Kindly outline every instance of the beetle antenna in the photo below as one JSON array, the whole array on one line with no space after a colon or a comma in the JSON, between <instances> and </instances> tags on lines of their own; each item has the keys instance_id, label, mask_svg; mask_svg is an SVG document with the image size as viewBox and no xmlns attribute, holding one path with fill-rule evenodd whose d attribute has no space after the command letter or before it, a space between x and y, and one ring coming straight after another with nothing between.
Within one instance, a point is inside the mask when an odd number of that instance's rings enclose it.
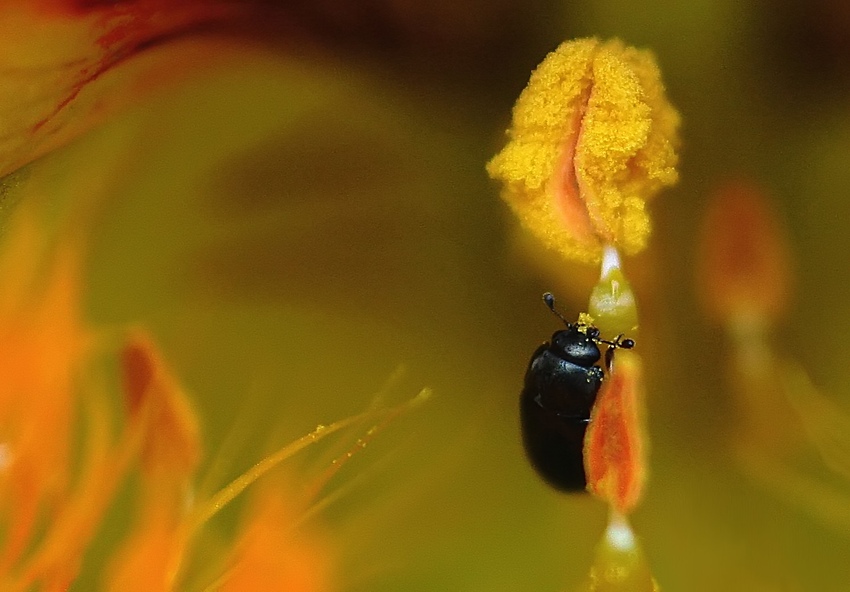
<instances>
[{"instance_id":1,"label":"beetle antenna","mask_svg":"<svg viewBox=\"0 0 850 592\"><path fill-rule=\"evenodd\" d=\"M542 297L545 303L552 313L558 317L565 325L569 327L572 325L560 312L556 310L555 305L555 299L553 294L549 292L545 292Z\"/></svg>"},{"instance_id":2,"label":"beetle antenna","mask_svg":"<svg viewBox=\"0 0 850 592\"><path fill-rule=\"evenodd\" d=\"M597 342L606 344L613 348L632 349L635 345L635 340L628 338L624 338L624 334L620 334L615 340L611 341L599 338L600 339L596 339Z\"/></svg>"}]
</instances>

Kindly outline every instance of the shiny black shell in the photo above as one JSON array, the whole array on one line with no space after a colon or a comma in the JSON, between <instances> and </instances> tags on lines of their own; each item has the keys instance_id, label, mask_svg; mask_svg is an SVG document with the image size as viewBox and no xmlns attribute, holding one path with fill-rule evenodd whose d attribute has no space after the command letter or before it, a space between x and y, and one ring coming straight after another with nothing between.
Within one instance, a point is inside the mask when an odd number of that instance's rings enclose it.
<instances>
[{"instance_id":1,"label":"shiny black shell","mask_svg":"<svg viewBox=\"0 0 850 592\"><path fill-rule=\"evenodd\" d=\"M583 491L587 485L583 461L583 444L591 410L603 380L603 369L597 365L602 355L596 341L575 325L569 325L567 329L556 332L551 341L543 344L534 352L526 372L520 403L521 424L524 447L529 460L541 477L556 489L570 492Z\"/></svg>"}]
</instances>

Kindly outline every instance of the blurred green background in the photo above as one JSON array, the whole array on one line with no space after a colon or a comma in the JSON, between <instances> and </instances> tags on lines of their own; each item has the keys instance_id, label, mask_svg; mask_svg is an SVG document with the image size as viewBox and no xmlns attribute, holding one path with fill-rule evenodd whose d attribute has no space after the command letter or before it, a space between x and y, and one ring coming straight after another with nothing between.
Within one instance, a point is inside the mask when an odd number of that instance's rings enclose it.
<instances>
[{"instance_id":1,"label":"blurred green background","mask_svg":"<svg viewBox=\"0 0 850 592\"><path fill-rule=\"evenodd\" d=\"M728 387L724 335L702 318L692 284L699 220L712 190L728 177L750 177L771 193L790 232L798 288L791 316L776 334L777 347L804 364L818 386L841 406L850 407L847 340L850 155L850 10L842 0L790 1L497 1L305 0L286 3L266 26L224 35L218 49L230 60L141 105L21 173L71 201L94 196L99 205L93 237L87 310L98 324L142 323L150 327L192 395L201 416L209 460L221 455L228 436L235 451L218 483L237 475L269 450L316 427L364 409L400 364L407 370L389 390L391 401L405 400L427 385L435 392L430 404L398 420L347 465L330 489L349 488L321 517L340 549L342 591L571 591L586 573L606 519L606 507L586 496L559 496L539 481L524 459L518 435L517 400L528 357L558 326L539 300L544 289L556 291L568 316L584 308L596 271L563 263L522 238L483 165L501 147L513 104L535 65L564 39L595 35L651 49L658 59L671 101L683 114L681 182L652 203L655 231L650 252L625 264L642 306L641 351L646 361L652 475L644 502L632 518L656 577L664 590L850 590L850 531L801 500L746 477L729 451L746 427ZM321 455L310 450L283 471L315 476ZM150 50L147 59L163 59L198 41L190 38ZM849 483L838 480L832 487L850 504Z\"/></svg>"}]
</instances>

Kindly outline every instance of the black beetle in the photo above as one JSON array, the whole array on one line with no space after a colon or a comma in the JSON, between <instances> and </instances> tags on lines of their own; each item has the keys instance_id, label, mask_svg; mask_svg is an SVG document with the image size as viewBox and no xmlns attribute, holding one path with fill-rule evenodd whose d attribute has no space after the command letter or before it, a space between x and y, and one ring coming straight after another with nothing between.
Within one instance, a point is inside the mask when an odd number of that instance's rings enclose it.
<instances>
[{"instance_id":1,"label":"black beetle","mask_svg":"<svg viewBox=\"0 0 850 592\"><path fill-rule=\"evenodd\" d=\"M524 447L529 460L542 478L556 489L568 492L583 491L587 485L583 461L583 444L593 405L604 378L603 368L596 364L602 358L599 343L607 344L606 367L610 372L613 362L613 351L618 348L631 349L635 342L620 335L615 341L602 340L598 328L581 323L570 323L555 309L553 295L547 292L542 296L549 309L565 323L566 329L555 332L550 342L546 342L534 352L526 372L520 402L521 425Z\"/></svg>"}]
</instances>

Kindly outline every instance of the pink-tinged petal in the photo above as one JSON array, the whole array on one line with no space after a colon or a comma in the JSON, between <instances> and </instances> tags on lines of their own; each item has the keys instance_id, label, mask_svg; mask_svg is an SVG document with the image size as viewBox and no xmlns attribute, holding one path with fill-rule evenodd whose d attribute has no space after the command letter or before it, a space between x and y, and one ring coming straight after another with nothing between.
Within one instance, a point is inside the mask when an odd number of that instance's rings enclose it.
<instances>
[{"instance_id":1,"label":"pink-tinged petal","mask_svg":"<svg viewBox=\"0 0 850 592\"><path fill-rule=\"evenodd\" d=\"M0 471L0 511L11 517L5 524L6 539L0 555L0 571L15 563L30 541L39 512L54 507L68 486L71 426L75 420L75 382L88 351L88 331L78 316L80 271L77 251L69 242L54 251L48 248L43 231L29 211L20 213L8 230L0 257L0 274L4 278L0 293L0 428L3 462Z\"/></svg>"},{"instance_id":2,"label":"pink-tinged petal","mask_svg":"<svg viewBox=\"0 0 850 592\"><path fill-rule=\"evenodd\" d=\"M211 62L194 53L139 63L134 60L141 54L219 23L235 19L248 11L250 4L196 0L184 1L146 0L111 2L42 0L37 2L5 2L0 5L0 177L65 143L155 90Z\"/></svg>"}]
</instances>

